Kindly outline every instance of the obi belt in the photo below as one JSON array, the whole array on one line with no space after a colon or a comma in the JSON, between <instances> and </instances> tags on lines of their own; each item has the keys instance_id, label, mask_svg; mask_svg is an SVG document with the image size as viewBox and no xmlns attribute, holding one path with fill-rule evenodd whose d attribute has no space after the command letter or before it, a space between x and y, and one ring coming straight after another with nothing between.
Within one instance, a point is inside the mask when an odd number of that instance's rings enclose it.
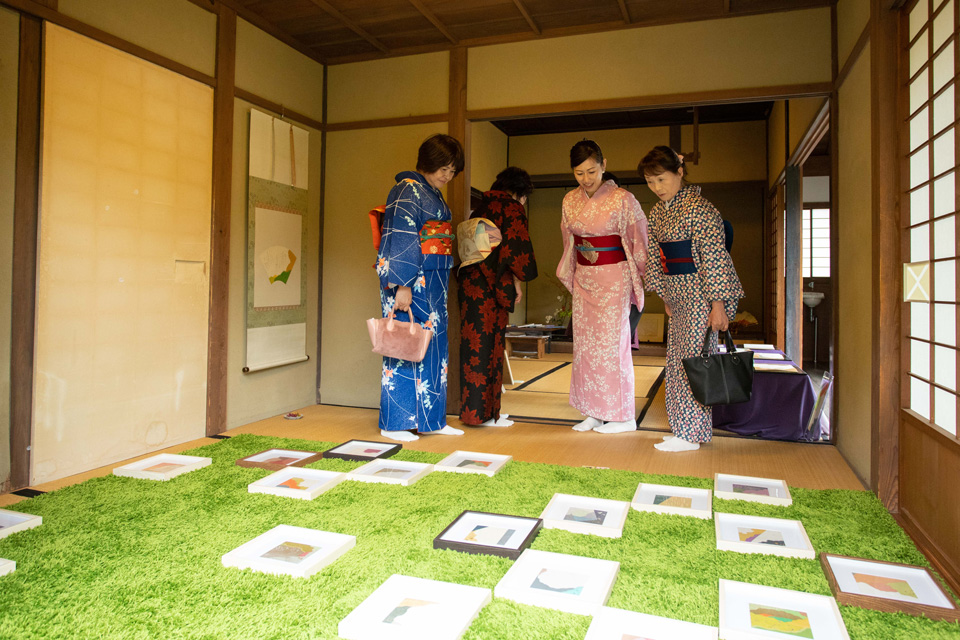
<instances>
[{"instance_id":1,"label":"obi belt","mask_svg":"<svg viewBox=\"0 0 960 640\"><path fill-rule=\"evenodd\" d=\"M697 268L694 262L692 252L692 239L658 243L662 270L665 275L672 275L691 274L697 272Z\"/></svg>"},{"instance_id":2,"label":"obi belt","mask_svg":"<svg viewBox=\"0 0 960 640\"><path fill-rule=\"evenodd\" d=\"M622 246L622 241L620 235L614 235L587 237L575 236L574 246L577 251L577 264L584 266L599 266L618 263L626 260L626 256Z\"/></svg>"},{"instance_id":3,"label":"obi belt","mask_svg":"<svg viewBox=\"0 0 960 640\"><path fill-rule=\"evenodd\" d=\"M421 250L422 254L433 255L452 255L453 242L454 236L451 222L438 220L428 220L420 230L420 236Z\"/></svg>"}]
</instances>

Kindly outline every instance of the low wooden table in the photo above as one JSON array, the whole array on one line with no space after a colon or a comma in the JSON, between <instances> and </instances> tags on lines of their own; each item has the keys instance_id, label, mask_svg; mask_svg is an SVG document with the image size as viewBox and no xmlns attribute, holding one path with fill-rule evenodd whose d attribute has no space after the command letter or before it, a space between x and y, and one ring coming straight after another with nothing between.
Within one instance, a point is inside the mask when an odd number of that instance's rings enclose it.
<instances>
[{"instance_id":1,"label":"low wooden table","mask_svg":"<svg viewBox=\"0 0 960 640\"><path fill-rule=\"evenodd\" d=\"M518 351L532 356L538 359L543 358L548 349L550 339L550 335L542 335L536 336L532 335L510 334L505 334L505 350L507 358L512 357L517 346L522 346ZM531 346L532 350L528 350Z\"/></svg>"}]
</instances>

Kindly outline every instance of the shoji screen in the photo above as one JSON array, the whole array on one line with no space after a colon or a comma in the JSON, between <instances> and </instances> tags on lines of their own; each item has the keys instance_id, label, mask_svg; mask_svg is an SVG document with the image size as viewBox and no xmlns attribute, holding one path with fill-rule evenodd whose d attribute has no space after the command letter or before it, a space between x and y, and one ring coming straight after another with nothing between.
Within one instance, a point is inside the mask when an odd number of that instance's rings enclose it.
<instances>
[{"instance_id":1,"label":"shoji screen","mask_svg":"<svg viewBox=\"0 0 960 640\"><path fill-rule=\"evenodd\" d=\"M41 483L204 435L205 417L209 238L210 234L213 91L208 87L47 22L45 39L41 206L33 440L31 483Z\"/></svg>"}]
</instances>

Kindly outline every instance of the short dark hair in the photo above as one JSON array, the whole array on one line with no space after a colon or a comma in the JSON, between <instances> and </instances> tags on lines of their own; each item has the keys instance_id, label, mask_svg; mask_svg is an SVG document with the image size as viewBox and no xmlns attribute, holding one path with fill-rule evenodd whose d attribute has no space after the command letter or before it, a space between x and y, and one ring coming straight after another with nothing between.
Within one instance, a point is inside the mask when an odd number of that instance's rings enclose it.
<instances>
[{"instance_id":1,"label":"short dark hair","mask_svg":"<svg viewBox=\"0 0 960 640\"><path fill-rule=\"evenodd\" d=\"M594 141L587 139L583 139L575 144L570 151L570 165L571 169L575 168L592 157L598 164L602 164L604 159L600 146Z\"/></svg>"},{"instance_id":2,"label":"short dark hair","mask_svg":"<svg viewBox=\"0 0 960 640\"><path fill-rule=\"evenodd\" d=\"M425 140L419 148L416 168L419 173L426 174L433 173L446 166L452 165L457 175L463 170L465 161L463 149L459 141L451 136L444 134L434 134Z\"/></svg>"},{"instance_id":3,"label":"short dark hair","mask_svg":"<svg viewBox=\"0 0 960 640\"><path fill-rule=\"evenodd\" d=\"M656 176L668 171L679 175L680 167L684 169L683 181L686 183L687 169L684 161L677 152L668 146L661 145L655 147L647 154L643 158L638 165L638 171L641 176Z\"/></svg>"},{"instance_id":4,"label":"short dark hair","mask_svg":"<svg viewBox=\"0 0 960 640\"><path fill-rule=\"evenodd\" d=\"M492 191L503 191L512 194L518 198L530 195L534 189L533 183L527 171L517 167L510 166L499 173L496 178L490 189Z\"/></svg>"}]
</instances>

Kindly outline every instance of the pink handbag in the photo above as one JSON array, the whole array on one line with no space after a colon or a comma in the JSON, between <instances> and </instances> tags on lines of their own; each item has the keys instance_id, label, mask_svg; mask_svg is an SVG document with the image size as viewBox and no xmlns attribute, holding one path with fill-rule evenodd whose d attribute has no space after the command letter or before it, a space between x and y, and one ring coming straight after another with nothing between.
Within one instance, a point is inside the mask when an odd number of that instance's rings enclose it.
<instances>
[{"instance_id":1,"label":"pink handbag","mask_svg":"<svg viewBox=\"0 0 960 640\"><path fill-rule=\"evenodd\" d=\"M385 356L413 362L420 362L424 358L433 332L425 329L415 322L403 322L396 319L392 310L387 318L371 318L367 320L367 325L373 347L372 351Z\"/></svg>"}]
</instances>

